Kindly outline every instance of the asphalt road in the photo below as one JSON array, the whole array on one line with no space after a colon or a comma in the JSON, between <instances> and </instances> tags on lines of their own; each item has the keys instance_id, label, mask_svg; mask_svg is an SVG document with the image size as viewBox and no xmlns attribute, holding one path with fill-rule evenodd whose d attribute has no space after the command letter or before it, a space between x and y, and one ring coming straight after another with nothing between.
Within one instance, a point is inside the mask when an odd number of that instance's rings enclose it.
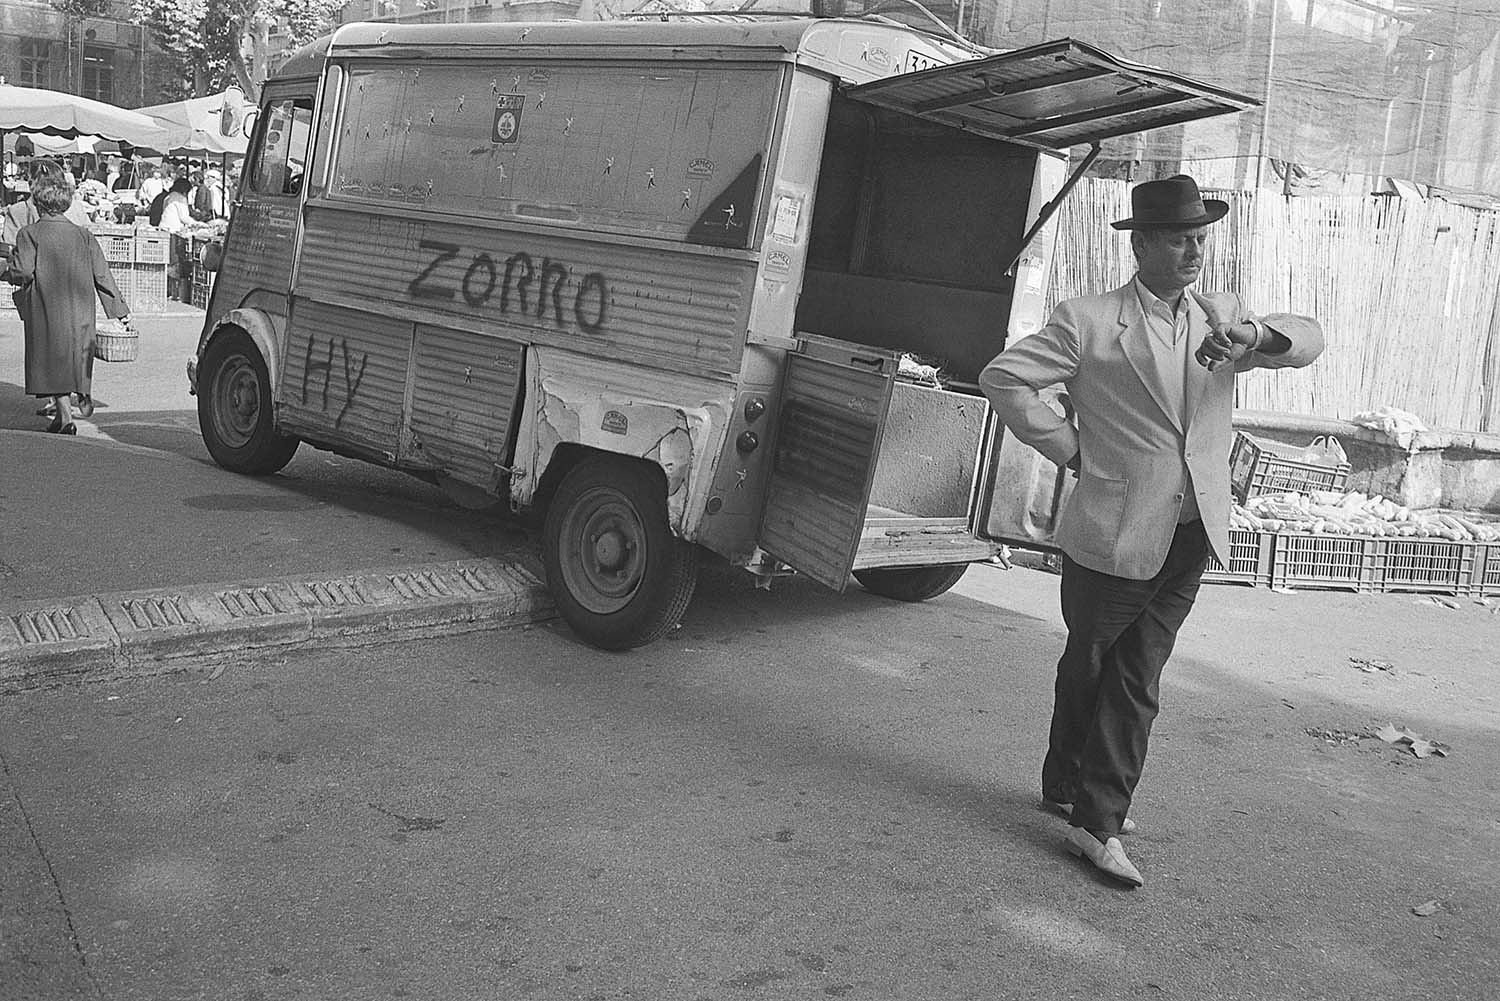
<instances>
[{"instance_id":1,"label":"asphalt road","mask_svg":"<svg viewBox=\"0 0 1500 1001\"><path fill-rule=\"evenodd\" d=\"M613 656L580 646L560 625L418 643L242 660L221 671L35 692L0 700L4 868L0 993L9 998L651 998L966 998L1491 999L1500 980L1500 765L1493 653L1500 617L1472 602L1453 608L1423 598L1208 588L1169 670L1130 849L1149 882L1133 893L1107 884L1061 849L1062 822L1037 808L1035 790L1060 629L1053 576L976 567L953 594L916 607L791 581L761 593L727 569L709 570L682 630L637 653ZM1390 722L1451 745L1450 756L1418 759L1367 735ZM1388 660L1395 671L1359 672L1349 657Z\"/></svg>"}]
</instances>

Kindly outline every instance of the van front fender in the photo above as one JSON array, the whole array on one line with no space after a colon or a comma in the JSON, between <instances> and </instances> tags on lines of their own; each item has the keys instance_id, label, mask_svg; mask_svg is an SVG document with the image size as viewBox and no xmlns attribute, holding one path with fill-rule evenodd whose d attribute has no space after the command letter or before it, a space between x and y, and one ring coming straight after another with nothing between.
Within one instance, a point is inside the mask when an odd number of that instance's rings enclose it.
<instances>
[{"instance_id":1,"label":"van front fender","mask_svg":"<svg viewBox=\"0 0 1500 1001\"><path fill-rule=\"evenodd\" d=\"M271 383L270 387L273 400L279 399L278 388L282 368L281 361L285 318L252 308L239 308L228 312L217 322L209 335L202 340L197 353L197 359L201 360L210 343L227 329L237 329L246 333L259 350L265 362ZM196 375L193 390L196 392Z\"/></svg>"}]
</instances>

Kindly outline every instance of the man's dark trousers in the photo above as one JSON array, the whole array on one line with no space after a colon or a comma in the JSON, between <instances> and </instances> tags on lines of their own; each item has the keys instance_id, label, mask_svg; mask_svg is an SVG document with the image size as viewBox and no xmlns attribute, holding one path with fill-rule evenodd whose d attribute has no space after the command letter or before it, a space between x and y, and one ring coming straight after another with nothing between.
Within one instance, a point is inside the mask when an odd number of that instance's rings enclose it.
<instances>
[{"instance_id":1,"label":"man's dark trousers","mask_svg":"<svg viewBox=\"0 0 1500 1001\"><path fill-rule=\"evenodd\" d=\"M1159 708L1159 680L1181 626L1193 606L1210 552L1201 520L1178 526L1164 565L1151 580L1138 581L1095 572L1064 556L1061 589L1062 610L1069 637L1058 667L1049 746L1042 773L1043 794L1048 800L1073 803L1071 824L1108 835L1119 834L1145 761L1150 730Z\"/></svg>"}]
</instances>

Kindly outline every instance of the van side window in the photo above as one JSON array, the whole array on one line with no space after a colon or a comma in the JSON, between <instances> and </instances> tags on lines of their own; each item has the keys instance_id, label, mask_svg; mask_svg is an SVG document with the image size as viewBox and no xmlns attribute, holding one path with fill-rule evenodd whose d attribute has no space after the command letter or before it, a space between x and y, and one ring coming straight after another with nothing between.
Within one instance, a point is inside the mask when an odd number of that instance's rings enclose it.
<instances>
[{"instance_id":1,"label":"van side window","mask_svg":"<svg viewBox=\"0 0 1500 1001\"><path fill-rule=\"evenodd\" d=\"M297 195L300 191L307 163L311 134L313 103L311 98L292 98L274 101L266 110L264 127L260 133L260 141L251 178L251 191L265 195Z\"/></svg>"}]
</instances>

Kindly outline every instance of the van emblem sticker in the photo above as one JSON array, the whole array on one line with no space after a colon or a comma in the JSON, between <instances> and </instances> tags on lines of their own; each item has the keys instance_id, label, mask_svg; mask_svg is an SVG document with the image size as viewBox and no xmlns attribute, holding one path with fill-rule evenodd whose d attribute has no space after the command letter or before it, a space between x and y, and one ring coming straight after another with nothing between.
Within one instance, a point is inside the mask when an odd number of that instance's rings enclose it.
<instances>
[{"instance_id":1,"label":"van emblem sticker","mask_svg":"<svg viewBox=\"0 0 1500 1001\"><path fill-rule=\"evenodd\" d=\"M491 143L508 144L517 142L519 135L519 125L525 102L525 95L497 95L496 106L491 138Z\"/></svg>"},{"instance_id":2,"label":"van emblem sticker","mask_svg":"<svg viewBox=\"0 0 1500 1001\"><path fill-rule=\"evenodd\" d=\"M609 410L604 413L601 429L612 434L625 435L628 431L628 420L626 416L616 410Z\"/></svg>"},{"instance_id":3,"label":"van emblem sticker","mask_svg":"<svg viewBox=\"0 0 1500 1001\"><path fill-rule=\"evenodd\" d=\"M710 177L715 173L716 165L714 160L704 157L692 159L688 166L688 177Z\"/></svg>"}]
</instances>

